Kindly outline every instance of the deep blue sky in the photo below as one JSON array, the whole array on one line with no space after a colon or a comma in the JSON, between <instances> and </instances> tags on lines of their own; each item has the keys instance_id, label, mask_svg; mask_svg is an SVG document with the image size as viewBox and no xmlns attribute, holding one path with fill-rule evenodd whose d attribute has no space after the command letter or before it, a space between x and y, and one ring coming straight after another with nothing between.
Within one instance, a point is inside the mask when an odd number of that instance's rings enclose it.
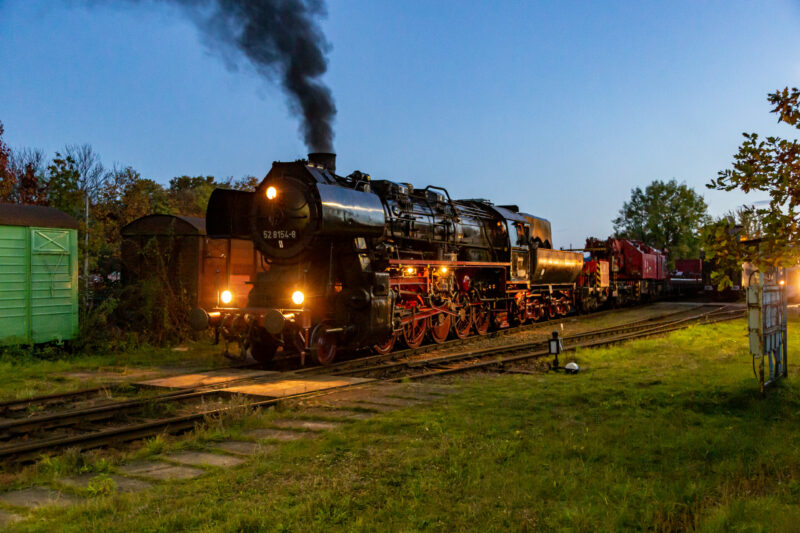
<instances>
[{"instance_id":1,"label":"deep blue sky","mask_svg":"<svg viewBox=\"0 0 800 533\"><path fill-rule=\"evenodd\" d=\"M586 235L608 236L612 220L633 186L675 177L702 192L715 215L758 197L708 191L703 185L729 164L745 130L792 136L797 131L777 124L764 97L773 89L800 84L800 2L477 2L473 1L330 1L323 27L332 46L327 80L338 103L335 144L340 171L359 169L375 177L446 186L454 197L487 197L498 203L515 203L552 221L556 246L581 245ZM13 147L40 147L50 154L67 143L91 143L107 163L129 165L163 184L175 175L264 176L273 160L292 160L306 154L295 119L289 115L282 92L246 68L234 71L201 44L196 28L173 10L157 6L85 8L79 0L0 0L0 119L6 126L5 140Z\"/></svg>"}]
</instances>

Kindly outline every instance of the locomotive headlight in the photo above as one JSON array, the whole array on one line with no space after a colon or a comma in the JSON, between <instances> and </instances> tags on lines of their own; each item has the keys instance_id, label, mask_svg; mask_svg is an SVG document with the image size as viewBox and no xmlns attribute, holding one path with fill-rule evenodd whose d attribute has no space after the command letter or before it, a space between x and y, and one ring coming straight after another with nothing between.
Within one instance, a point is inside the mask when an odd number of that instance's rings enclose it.
<instances>
[{"instance_id":1,"label":"locomotive headlight","mask_svg":"<svg viewBox=\"0 0 800 533\"><path fill-rule=\"evenodd\" d=\"M295 305L300 305L302 304L304 300L304 293L298 290L293 293L291 297L292 301Z\"/></svg>"},{"instance_id":2,"label":"locomotive headlight","mask_svg":"<svg viewBox=\"0 0 800 533\"><path fill-rule=\"evenodd\" d=\"M220 295L220 300L225 304L229 304L232 302L233 296L230 290L224 290Z\"/></svg>"},{"instance_id":3,"label":"locomotive headlight","mask_svg":"<svg viewBox=\"0 0 800 533\"><path fill-rule=\"evenodd\" d=\"M268 187L266 191L266 195L267 199L271 200L275 199L277 195L277 191L275 187L271 186L269 187Z\"/></svg>"}]
</instances>

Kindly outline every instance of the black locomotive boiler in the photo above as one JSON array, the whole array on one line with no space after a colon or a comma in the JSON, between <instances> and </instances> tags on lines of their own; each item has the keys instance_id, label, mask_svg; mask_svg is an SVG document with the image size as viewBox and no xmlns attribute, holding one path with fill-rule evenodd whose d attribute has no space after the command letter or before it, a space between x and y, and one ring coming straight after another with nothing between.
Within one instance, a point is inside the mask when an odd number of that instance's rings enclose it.
<instances>
[{"instance_id":1,"label":"black locomotive boiler","mask_svg":"<svg viewBox=\"0 0 800 533\"><path fill-rule=\"evenodd\" d=\"M246 302L232 302L209 313L226 338L239 341L259 361L268 362L279 349L303 358L311 354L320 364L329 364L340 350L371 348L381 353L391 351L399 341L416 348L428 338L440 344L450 336L461 338L528 321L565 315L576 307L576 281L583 267L583 254L553 250L549 221L519 211L516 206L497 206L484 199L453 200L444 188L433 186L418 189L409 184L376 179L357 171L345 177L335 174L335 154L316 153L298 162L276 162L254 192L216 189L211 197L205 219L209 237L250 238L268 266L258 273ZM208 315L198 310L199 325L207 323Z\"/></svg>"}]
</instances>

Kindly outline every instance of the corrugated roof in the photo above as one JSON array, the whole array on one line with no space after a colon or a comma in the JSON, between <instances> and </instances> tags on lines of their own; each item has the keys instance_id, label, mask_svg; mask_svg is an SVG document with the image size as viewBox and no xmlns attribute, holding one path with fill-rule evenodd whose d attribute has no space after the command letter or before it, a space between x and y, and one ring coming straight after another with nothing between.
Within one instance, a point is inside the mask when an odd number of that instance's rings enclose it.
<instances>
[{"instance_id":1,"label":"corrugated roof","mask_svg":"<svg viewBox=\"0 0 800 533\"><path fill-rule=\"evenodd\" d=\"M177 215L155 214L141 217L127 224L122 230L122 235L189 235L206 236L206 224L204 218Z\"/></svg>"},{"instance_id":2,"label":"corrugated roof","mask_svg":"<svg viewBox=\"0 0 800 533\"><path fill-rule=\"evenodd\" d=\"M16 226L78 229L78 223L74 218L60 210L50 207L4 203L0 203L0 226Z\"/></svg>"}]
</instances>

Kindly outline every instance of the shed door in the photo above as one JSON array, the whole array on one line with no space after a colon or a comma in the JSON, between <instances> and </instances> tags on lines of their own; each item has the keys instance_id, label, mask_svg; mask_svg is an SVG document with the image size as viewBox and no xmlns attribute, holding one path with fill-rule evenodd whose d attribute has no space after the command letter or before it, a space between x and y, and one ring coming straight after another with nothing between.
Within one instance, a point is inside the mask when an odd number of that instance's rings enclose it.
<instances>
[{"instance_id":1,"label":"shed door","mask_svg":"<svg viewBox=\"0 0 800 533\"><path fill-rule=\"evenodd\" d=\"M74 238L75 232L65 229L31 228L31 330L34 343L71 338L77 329L77 273L72 266L77 253L77 244Z\"/></svg>"},{"instance_id":2,"label":"shed door","mask_svg":"<svg viewBox=\"0 0 800 533\"><path fill-rule=\"evenodd\" d=\"M0 344L13 344L29 342L29 333L28 256L28 250L27 227L3 226L0 229Z\"/></svg>"}]
</instances>

